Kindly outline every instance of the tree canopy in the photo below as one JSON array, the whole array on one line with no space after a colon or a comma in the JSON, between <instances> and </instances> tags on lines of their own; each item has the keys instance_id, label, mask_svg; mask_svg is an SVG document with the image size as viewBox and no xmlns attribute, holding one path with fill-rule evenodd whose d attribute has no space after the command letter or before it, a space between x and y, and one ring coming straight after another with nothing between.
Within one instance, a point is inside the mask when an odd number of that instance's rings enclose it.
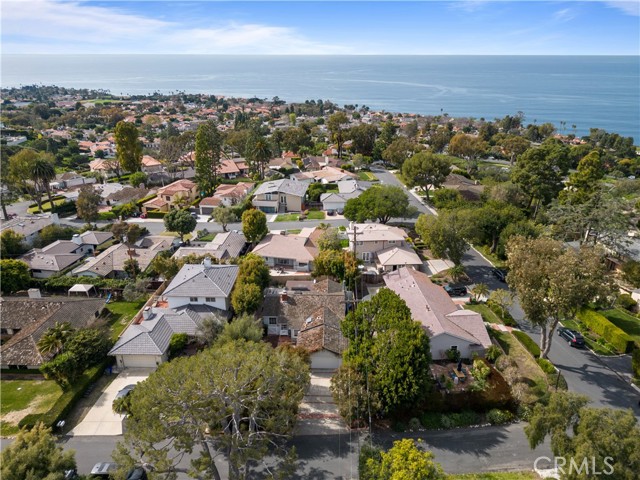
<instances>
[{"instance_id":1,"label":"tree canopy","mask_svg":"<svg viewBox=\"0 0 640 480\"><path fill-rule=\"evenodd\" d=\"M78 198L76 202L77 216L81 219L88 223L93 222L98 219L98 207L102 199L100 195L94 189L92 185L84 185L80 187Z\"/></svg>"},{"instance_id":2,"label":"tree canopy","mask_svg":"<svg viewBox=\"0 0 640 480\"><path fill-rule=\"evenodd\" d=\"M408 187L421 187L429 199L429 190L440 188L450 172L451 166L450 162L444 157L428 151L422 151L414 155L403 163L402 168L402 174Z\"/></svg>"},{"instance_id":3,"label":"tree canopy","mask_svg":"<svg viewBox=\"0 0 640 480\"><path fill-rule=\"evenodd\" d=\"M122 169L132 173L140 171L142 159L142 145L139 139L139 133L137 128L133 123L121 121L116 124L114 133L116 146L117 159Z\"/></svg>"},{"instance_id":4,"label":"tree canopy","mask_svg":"<svg viewBox=\"0 0 640 480\"><path fill-rule=\"evenodd\" d=\"M454 210L450 211L443 211L437 217L432 215L423 214L419 216L415 227L416 231L434 255L440 258L444 258L450 260L457 265L461 264L464 253L468 250L469 246L464 237L467 227L458 211Z\"/></svg>"},{"instance_id":5,"label":"tree canopy","mask_svg":"<svg viewBox=\"0 0 640 480\"><path fill-rule=\"evenodd\" d=\"M197 221L188 211L179 209L174 209L164 216L164 222L165 226L168 231L177 232L180 236L181 241L183 241L185 235L192 232L197 227Z\"/></svg>"},{"instance_id":6,"label":"tree canopy","mask_svg":"<svg viewBox=\"0 0 640 480\"><path fill-rule=\"evenodd\" d=\"M196 135L195 144L195 159L196 181L201 192L209 195L215 187L217 176L217 172L220 167L221 156L222 152L222 137L216 125L213 121L208 121L199 125Z\"/></svg>"},{"instance_id":7,"label":"tree canopy","mask_svg":"<svg viewBox=\"0 0 640 480\"><path fill-rule=\"evenodd\" d=\"M31 279L29 266L23 261L12 259L4 259L0 259L0 285L3 293L11 293L28 288Z\"/></svg>"},{"instance_id":8,"label":"tree canopy","mask_svg":"<svg viewBox=\"0 0 640 480\"><path fill-rule=\"evenodd\" d=\"M249 209L242 213L242 224L243 232L247 240L251 243L256 243L263 239L269 232L267 225L266 216L263 212L257 209Z\"/></svg>"},{"instance_id":9,"label":"tree canopy","mask_svg":"<svg viewBox=\"0 0 640 480\"><path fill-rule=\"evenodd\" d=\"M145 381L137 385L131 394L130 416L126 418L125 440L118 445L114 458L120 465L129 466L140 459L154 465L156 474L170 474L177 471L177 463L182 456L175 453L190 453L198 447L200 455L191 462L192 476L205 476L219 480L221 476L214 459L222 454L228 463L228 477L234 479L250 478L256 463L265 461L267 454L283 458L284 466L275 466L275 471L280 471L291 458L288 454L286 443L294 427L297 409L309 382L309 368L300 357L284 349L273 349L269 344L239 340L222 343L190 357L182 357L164 364Z\"/></svg>"},{"instance_id":10,"label":"tree canopy","mask_svg":"<svg viewBox=\"0 0 640 480\"><path fill-rule=\"evenodd\" d=\"M365 459L361 452L360 480L443 480L447 477L438 463L434 462L434 455L429 451L422 451L413 439L402 439L394 442L393 447L386 452L375 449L369 453L368 448L363 449Z\"/></svg>"},{"instance_id":11,"label":"tree canopy","mask_svg":"<svg viewBox=\"0 0 640 480\"><path fill-rule=\"evenodd\" d=\"M385 224L392 218L407 218L413 216L416 212L415 207L411 206L407 194L399 186L383 185L375 185L364 191L360 196L348 200L345 206L344 213L345 218L353 221L362 222L369 220L376 221Z\"/></svg>"}]
</instances>

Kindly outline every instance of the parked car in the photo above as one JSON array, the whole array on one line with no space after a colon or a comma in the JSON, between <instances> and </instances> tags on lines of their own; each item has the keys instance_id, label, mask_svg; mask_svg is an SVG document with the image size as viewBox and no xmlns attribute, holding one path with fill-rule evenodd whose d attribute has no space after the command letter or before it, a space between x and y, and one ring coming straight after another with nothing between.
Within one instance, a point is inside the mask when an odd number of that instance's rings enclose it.
<instances>
[{"instance_id":1,"label":"parked car","mask_svg":"<svg viewBox=\"0 0 640 480\"><path fill-rule=\"evenodd\" d=\"M148 478L147 474L144 468L140 467L136 467L129 472L126 478L126 480L147 480Z\"/></svg>"},{"instance_id":2,"label":"parked car","mask_svg":"<svg viewBox=\"0 0 640 480\"><path fill-rule=\"evenodd\" d=\"M116 394L115 399L119 399L128 396L135 387L137 385L133 384L129 384L131 385L128 385L123 388Z\"/></svg>"},{"instance_id":3,"label":"parked car","mask_svg":"<svg viewBox=\"0 0 640 480\"><path fill-rule=\"evenodd\" d=\"M191 212L191 216L196 219L198 219L198 213L196 212Z\"/></svg>"},{"instance_id":4,"label":"parked car","mask_svg":"<svg viewBox=\"0 0 640 480\"><path fill-rule=\"evenodd\" d=\"M109 478L111 474L113 474L118 468L118 464L111 462L101 462L96 464L95 464L90 473L93 477L98 478Z\"/></svg>"},{"instance_id":5,"label":"parked car","mask_svg":"<svg viewBox=\"0 0 640 480\"><path fill-rule=\"evenodd\" d=\"M336 213L339 215L343 215L344 213L344 209L340 208L338 209L336 209Z\"/></svg>"},{"instance_id":6,"label":"parked car","mask_svg":"<svg viewBox=\"0 0 640 480\"><path fill-rule=\"evenodd\" d=\"M332 209L328 209L326 212L328 216L334 216L336 212Z\"/></svg>"},{"instance_id":7,"label":"parked car","mask_svg":"<svg viewBox=\"0 0 640 480\"><path fill-rule=\"evenodd\" d=\"M493 276L502 282L506 282L506 278L507 272L501 269L497 268L493 268L492 271Z\"/></svg>"},{"instance_id":8,"label":"parked car","mask_svg":"<svg viewBox=\"0 0 640 480\"><path fill-rule=\"evenodd\" d=\"M444 287L445 291L450 295L448 296L463 296L467 294L467 289L465 286L461 285L445 285Z\"/></svg>"},{"instance_id":9,"label":"parked car","mask_svg":"<svg viewBox=\"0 0 640 480\"><path fill-rule=\"evenodd\" d=\"M585 346L585 342L583 336L578 332L574 330L568 328L560 327L558 330L558 335L568 341L569 345L573 347L580 348Z\"/></svg>"},{"instance_id":10,"label":"parked car","mask_svg":"<svg viewBox=\"0 0 640 480\"><path fill-rule=\"evenodd\" d=\"M145 213L141 213L140 216L141 219L145 219L147 218L147 214Z\"/></svg>"}]
</instances>

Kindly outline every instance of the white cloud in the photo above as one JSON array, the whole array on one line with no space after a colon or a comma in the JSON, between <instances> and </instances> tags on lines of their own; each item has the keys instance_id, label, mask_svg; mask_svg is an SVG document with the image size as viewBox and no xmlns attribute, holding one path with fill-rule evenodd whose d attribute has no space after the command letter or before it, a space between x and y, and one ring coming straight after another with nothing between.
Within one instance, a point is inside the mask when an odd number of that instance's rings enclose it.
<instances>
[{"instance_id":1,"label":"white cloud","mask_svg":"<svg viewBox=\"0 0 640 480\"><path fill-rule=\"evenodd\" d=\"M34 0L26 1L4 0L1 4L3 53L176 53L293 54L322 54L351 53L346 47L312 41L290 27L230 22L224 22L205 28L194 28L177 22L160 20L130 13L119 7L110 8L86 5L79 2L60 2L52 0Z\"/></svg>"},{"instance_id":2,"label":"white cloud","mask_svg":"<svg viewBox=\"0 0 640 480\"><path fill-rule=\"evenodd\" d=\"M560 22L565 22L575 18L575 16L572 10L568 8L565 8L554 12L553 17L554 20Z\"/></svg>"},{"instance_id":3,"label":"white cloud","mask_svg":"<svg viewBox=\"0 0 640 480\"><path fill-rule=\"evenodd\" d=\"M616 0L612 1L608 1L604 2L609 6L620 10L629 15L636 16L640 16L640 2L637 0Z\"/></svg>"}]
</instances>

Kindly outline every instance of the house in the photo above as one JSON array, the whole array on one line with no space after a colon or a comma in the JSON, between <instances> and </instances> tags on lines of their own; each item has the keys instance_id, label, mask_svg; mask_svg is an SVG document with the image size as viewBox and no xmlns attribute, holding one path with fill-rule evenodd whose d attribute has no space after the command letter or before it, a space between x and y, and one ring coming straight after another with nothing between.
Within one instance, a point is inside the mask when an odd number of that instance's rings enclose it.
<instances>
[{"instance_id":1,"label":"house","mask_svg":"<svg viewBox=\"0 0 640 480\"><path fill-rule=\"evenodd\" d=\"M96 179L93 177L85 177L74 172L65 172L57 175L55 181L50 183L50 187L54 189L69 189L73 188L78 187L85 184L92 184L96 182Z\"/></svg>"},{"instance_id":2,"label":"house","mask_svg":"<svg viewBox=\"0 0 640 480\"><path fill-rule=\"evenodd\" d=\"M447 358L446 350L458 350L463 358L472 358L475 353L482 356L491 343L481 315L473 311L462 309L454 303L443 287L432 283L427 275L409 267L403 267L393 272L386 273L383 277L386 287L398 294L406 303L411 311L413 319L420 322L430 338L430 346L433 359L439 360Z\"/></svg>"},{"instance_id":3,"label":"house","mask_svg":"<svg viewBox=\"0 0 640 480\"><path fill-rule=\"evenodd\" d=\"M228 179L233 179L240 176L240 170L234 161L229 159L221 160L220 164L217 169L217 174L222 177Z\"/></svg>"},{"instance_id":4,"label":"house","mask_svg":"<svg viewBox=\"0 0 640 480\"><path fill-rule=\"evenodd\" d=\"M93 253L95 247L92 245L82 243L81 235L75 234L71 240L58 240L40 249L32 249L18 259L28 264L33 278L47 278L59 274L80 262L87 254ZM110 232L108 236L113 237Z\"/></svg>"},{"instance_id":5,"label":"house","mask_svg":"<svg viewBox=\"0 0 640 480\"><path fill-rule=\"evenodd\" d=\"M114 237L111 232L91 231L86 231L79 235L80 242L84 245L92 246L91 252L95 252L96 250L104 248ZM75 234L72 239L75 243Z\"/></svg>"},{"instance_id":6,"label":"house","mask_svg":"<svg viewBox=\"0 0 640 480\"><path fill-rule=\"evenodd\" d=\"M37 347L37 343L47 330L57 323L69 322L75 329L88 327L95 323L100 315L106 303L104 299L61 297L40 297L40 292L36 289L34 298L18 297L3 297L0 301L1 328L3 339L9 338L0 348L1 368L37 369L51 357L41 355Z\"/></svg>"},{"instance_id":7,"label":"house","mask_svg":"<svg viewBox=\"0 0 640 480\"><path fill-rule=\"evenodd\" d=\"M201 215L211 215L214 208L221 206L230 207L241 203L253 189L256 183L244 182L240 182L236 185L222 184L217 187L213 195L202 199L199 205Z\"/></svg>"},{"instance_id":8,"label":"house","mask_svg":"<svg viewBox=\"0 0 640 480\"><path fill-rule=\"evenodd\" d=\"M330 166L326 166L318 170L298 173L290 176L296 181L305 181L318 182L324 184L336 183L345 180L355 180L358 176L342 169Z\"/></svg>"},{"instance_id":9,"label":"house","mask_svg":"<svg viewBox=\"0 0 640 480\"><path fill-rule=\"evenodd\" d=\"M77 276L81 276L109 278L126 278L129 276L125 270L125 265L127 261L131 259L135 260L138 264L140 271L145 271L156 256L163 251L168 249L164 243L159 242L148 248L130 248L124 244L117 244L111 246L95 257L87 258L83 264L72 270L71 274Z\"/></svg>"},{"instance_id":10,"label":"house","mask_svg":"<svg viewBox=\"0 0 640 480\"><path fill-rule=\"evenodd\" d=\"M366 186L361 182L357 182L356 180L349 178L337 182L338 188L339 188L338 192L329 192L321 194L320 199L323 205L323 210L343 210L346 204L349 199L356 198L366 190Z\"/></svg>"},{"instance_id":11,"label":"house","mask_svg":"<svg viewBox=\"0 0 640 480\"><path fill-rule=\"evenodd\" d=\"M177 258L182 258L191 255L207 255L220 260L226 260L232 258L237 258L244 254L247 244L246 239L242 233L236 232L218 233L213 240L200 247L179 247L172 257Z\"/></svg>"},{"instance_id":12,"label":"house","mask_svg":"<svg viewBox=\"0 0 640 480\"><path fill-rule=\"evenodd\" d=\"M288 179L280 179L263 183L255 190L252 202L255 207L266 213L274 213L301 212L304 208L304 200L308 186L306 183L292 181Z\"/></svg>"},{"instance_id":13,"label":"house","mask_svg":"<svg viewBox=\"0 0 640 480\"><path fill-rule=\"evenodd\" d=\"M458 190L464 199L470 201L479 201L484 190L484 185L479 184L479 182L470 179L458 174L451 173L446 178L443 184L443 188Z\"/></svg>"},{"instance_id":14,"label":"house","mask_svg":"<svg viewBox=\"0 0 640 480\"><path fill-rule=\"evenodd\" d=\"M376 223L368 224L356 224L351 222L346 232L349 239L349 246L350 250L356 253L357 258L366 262L374 262L376 258L377 253L390 248L397 247L407 248L406 235L404 230L400 228Z\"/></svg>"},{"instance_id":15,"label":"house","mask_svg":"<svg viewBox=\"0 0 640 480\"><path fill-rule=\"evenodd\" d=\"M393 271L404 266L410 266L419 269L423 266L423 262L421 259L413 249L409 247L390 247L377 253L377 258L376 265L380 271L388 272Z\"/></svg>"},{"instance_id":16,"label":"house","mask_svg":"<svg viewBox=\"0 0 640 480\"><path fill-rule=\"evenodd\" d=\"M168 303L169 308L173 309L187 305L206 305L217 309L223 312L228 312L230 307L230 295L238 275L239 267L235 265L213 265L207 257L204 262L196 265L190 264L184 265L164 291L163 296Z\"/></svg>"},{"instance_id":17,"label":"house","mask_svg":"<svg viewBox=\"0 0 640 480\"><path fill-rule=\"evenodd\" d=\"M102 174L108 178L116 176L116 171L119 165L118 161L114 159L96 159L88 163L91 172L98 172Z\"/></svg>"},{"instance_id":18,"label":"house","mask_svg":"<svg viewBox=\"0 0 640 480\"><path fill-rule=\"evenodd\" d=\"M199 329L206 318L217 315L217 309L204 305L188 305L175 309L150 306L144 308L142 316L126 329L108 354L115 357L118 368L154 368L167 361L170 341L173 334L186 334L192 337L197 335Z\"/></svg>"},{"instance_id":19,"label":"house","mask_svg":"<svg viewBox=\"0 0 640 480\"><path fill-rule=\"evenodd\" d=\"M198 191L197 184L187 179L180 179L164 187L158 188L157 198L143 204L143 210L150 209L163 209L156 206L152 206L151 203L156 201L155 205L162 201L166 202L163 208L167 211L175 205L187 204L193 202L198 196Z\"/></svg>"},{"instance_id":20,"label":"house","mask_svg":"<svg viewBox=\"0 0 640 480\"><path fill-rule=\"evenodd\" d=\"M143 155L141 162L141 171L147 174L160 173L164 170L161 162L149 155Z\"/></svg>"},{"instance_id":21,"label":"house","mask_svg":"<svg viewBox=\"0 0 640 480\"><path fill-rule=\"evenodd\" d=\"M143 187L142 188L129 186L124 186L124 187L107 195L106 200L107 205L120 205L137 201L150 195L154 191Z\"/></svg>"},{"instance_id":22,"label":"house","mask_svg":"<svg viewBox=\"0 0 640 480\"><path fill-rule=\"evenodd\" d=\"M269 169L275 170L288 169L286 170L299 168L295 162L294 163L293 157L284 157L282 158L274 158L269 161Z\"/></svg>"},{"instance_id":23,"label":"house","mask_svg":"<svg viewBox=\"0 0 640 480\"><path fill-rule=\"evenodd\" d=\"M317 238L321 235L322 231L314 228L304 228L298 235L280 234L269 233L251 252L264 258L267 265L271 268L279 268L301 272L311 272L313 268L313 261L319 250L316 244Z\"/></svg>"},{"instance_id":24,"label":"house","mask_svg":"<svg viewBox=\"0 0 640 480\"><path fill-rule=\"evenodd\" d=\"M12 230L14 233L25 236L25 243L31 246L41 230L47 226L60 223L58 215L54 213L51 214L46 214L27 216L22 216L1 222L0 227L0 234L8 230Z\"/></svg>"},{"instance_id":25,"label":"house","mask_svg":"<svg viewBox=\"0 0 640 480\"><path fill-rule=\"evenodd\" d=\"M335 370L340 366L343 352L347 345L347 341L342 334L340 324L345 316L349 299L340 284L328 279L320 281L288 281L284 289L268 288L260 315L266 328L269 339L274 343L292 343L305 348L311 352L311 369L316 370Z\"/></svg>"}]
</instances>

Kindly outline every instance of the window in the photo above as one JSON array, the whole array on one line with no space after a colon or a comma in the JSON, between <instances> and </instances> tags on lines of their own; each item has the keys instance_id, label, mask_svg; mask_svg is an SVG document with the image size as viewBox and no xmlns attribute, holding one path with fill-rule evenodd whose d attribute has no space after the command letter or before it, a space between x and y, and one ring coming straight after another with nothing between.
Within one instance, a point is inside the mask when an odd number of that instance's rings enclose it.
<instances>
[{"instance_id":1,"label":"window","mask_svg":"<svg viewBox=\"0 0 640 480\"><path fill-rule=\"evenodd\" d=\"M193 302L198 302L198 297L190 297L190 301Z\"/></svg>"},{"instance_id":2,"label":"window","mask_svg":"<svg viewBox=\"0 0 640 480\"><path fill-rule=\"evenodd\" d=\"M272 195L271 193L266 193L265 195L265 199L266 201L270 201L273 200Z\"/></svg>"},{"instance_id":3,"label":"window","mask_svg":"<svg viewBox=\"0 0 640 480\"><path fill-rule=\"evenodd\" d=\"M297 338L299 331L300 330L292 330L292 336L293 338Z\"/></svg>"},{"instance_id":4,"label":"window","mask_svg":"<svg viewBox=\"0 0 640 480\"><path fill-rule=\"evenodd\" d=\"M204 302L215 303L216 299L213 297L206 297Z\"/></svg>"},{"instance_id":5,"label":"window","mask_svg":"<svg viewBox=\"0 0 640 480\"><path fill-rule=\"evenodd\" d=\"M269 325L276 325L277 323L277 317L269 317L268 321L269 323Z\"/></svg>"},{"instance_id":6,"label":"window","mask_svg":"<svg viewBox=\"0 0 640 480\"><path fill-rule=\"evenodd\" d=\"M358 241L357 240L356 245L361 246L365 243L362 241Z\"/></svg>"},{"instance_id":7,"label":"window","mask_svg":"<svg viewBox=\"0 0 640 480\"><path fill-rule=\"evenodd\" d=\"M395 240L391 240L387 243L391 244L395 244L397 242Z\"/></svg>"},{"instance_id":8,"label":"window","mask_svg":"<svg viewBox=\"0 0 640 480\"><path fill-rule=\"evenodd\" d=\"M6 328L2 328L1 330L0 328L0 334L7 334L9 333L7 329Z\"/></svg>"},{"instance_id":9,"label":"window","mask_svg":"<svg viewBox=\"0 0 640 480\"><path fill-rule=\"evenodd\" d=\"M458 346L454 345L450 347L450 350L455 351L457 351L457 347Z\"/></svg>"},{"instance_id":10,"label":"window","mask_svg":"<svg viewBox=\"0 0 640 480\"><path fill-rule=\"evenodd\" d=\"M169 196L165 196L165 200L168 201L172 200L171 199L171 197Z\"/></svg>"}]
</instances>

